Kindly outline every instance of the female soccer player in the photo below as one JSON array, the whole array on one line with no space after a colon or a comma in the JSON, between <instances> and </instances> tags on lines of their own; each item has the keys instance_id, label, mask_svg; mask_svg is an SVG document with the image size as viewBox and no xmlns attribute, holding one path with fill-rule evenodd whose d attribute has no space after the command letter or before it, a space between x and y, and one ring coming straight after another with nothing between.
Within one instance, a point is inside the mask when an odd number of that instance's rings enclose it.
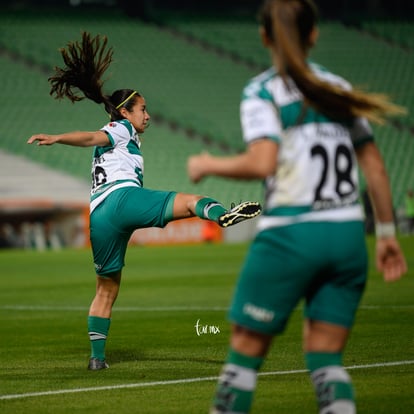
<instances>
[{"instance_id":1,"label":"female soccer player","mask_svg":"<svg viewBox=\"0 0 414 414\"><path fill-rule=\"evenodd\" d=\"M133 231L139 228L152 227L164 227L171 221L195 216L216 222L224 228L260 214L261 208L258 202L244 202L227 211L220 202L211 198L198 195L180 193L173 191L155 191L143 188L143 177L144 167L139 134L144 133L150 119L146 106L146 101L136 90L128 89L117 90L109 97L102 92L102 77L112 60L112 49L106 50L107 38L93 37L85 32L82 37L82 42L69 43L68 48L61 51L66 67L56 69L56 73L49 80L52 86L51 94L58 98L67 98L74 102L87 98L104 105L111 121L99 130L94 132L71 132L57 135L37 134L29 138L28 143L42 145L62 144L85 147L94 147L92 170L92 183L90 209L90 236L97 278L96 294L90 307L88 321L88 328L91 345L91 355L88 368L93 371L108 368L105 358L105 345L109 329L112 308L119 291L121 276L127 245ZM78 96L77 89L82 92L84 96Z\"/></svg>"},{"instance_id":2,"label":"female soccer player","mask_svg":"<svg viewBox=\"0 0 414 414\"><path fill-rule=\"evenodd\" d=\"M353 389L350 377L343 367L342 356L366 282L367 274L367 260L362 209L358 201L357 160L365 176L375 212L376 222L376 264L386 281L398 280L407 270L405 259L395 236L389 181L379 152L374 142L368 121L383 122L384 115L402 112L400 108L392 104L384 97L353 90L348 82L307 59L309 50L317 40L317 10L312 0L266 0L261 10L261 33L264 45L270 49L274 66L252 79L244 89L241 105L241 122L247 149L243 154L227 157L216 157L206 154L190 157L188 163L188 174L195 183L210 175L237 178L266 180L266 203L258 224L258 233L250 248L238 281L229 316L232 323L230 350L219 380L211 413L249 413L256 385L257 373L268 351L273 338L284 331L290 315L300 300L305 300L303 338L304 355L317 396L320 413L351 414L356 412Z\"/></svg>"}]
</instances>

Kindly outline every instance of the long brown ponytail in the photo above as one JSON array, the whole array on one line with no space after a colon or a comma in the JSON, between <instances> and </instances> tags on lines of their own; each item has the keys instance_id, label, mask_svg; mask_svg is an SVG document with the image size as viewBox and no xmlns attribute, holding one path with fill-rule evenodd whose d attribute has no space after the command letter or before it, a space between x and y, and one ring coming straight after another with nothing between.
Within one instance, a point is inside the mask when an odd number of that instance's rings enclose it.
<instances>
[{"instance_id":1,"label":"long brown ponytail","mask_svg":"<svg viewBox=\"0 0 414 414\"><path fill-rule=\"evenodd\" d=\"M87 98L99 104L103 104L112 121L118 120L123 118L118 109L120 105L128 109L134 102L136 96L141 96L137 93L130 89L117 90L110 96L103 94L103 76L112 61L113 52L113 48L107 48L107 37L98 35L93 38L89 32L83 32L81 41L77 41L68 43L67 48L61 48L60 50L65 66L65 68L55 67L55 74L48 79L51 85L50 95L58 99L68 98L73 103Z\"/></svg>"},{"instance_id":2,"label":"long brown ponytail","mask_svg":"<svg viewBox=\"0 0 414 414\"><path fill-rule=\"evenodd\" d=\"M381 94L367 93L356 89L348 90L319 79L311 70L306 62L306 55L310 45L310 36L317 23L317 10L312 0L266 0L259 15L267 36L271 43L273 49L274 65L286 82L287 75L291 77L310 105L319 111L335 119L345 119L357 116L367 117L370 121L383 124L387 115L396 115L405 113L405 109L390 102L387 96Z\"/></svg>"}]
</instances>

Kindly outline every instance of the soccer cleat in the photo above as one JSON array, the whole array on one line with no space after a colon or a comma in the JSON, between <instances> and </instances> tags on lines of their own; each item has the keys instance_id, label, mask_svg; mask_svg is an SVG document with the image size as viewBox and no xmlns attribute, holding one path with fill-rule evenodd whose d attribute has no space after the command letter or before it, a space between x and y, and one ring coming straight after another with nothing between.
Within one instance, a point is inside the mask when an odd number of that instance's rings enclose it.
<instances>
[{"instance_id":1,"label":"soccer cleat","mask_svg":"<svg viewBox=\"0 0 414 414\"><path fill-rule=\"evenodd\" d=\"M257 202L246 201L241 203L236 206L232 205L231 209L226 212L218 218L218 224L222 227L228 227L241 222L245 220L250 219L257 216L261 213L261 205Z\"/></svg>"},{"instance_id":2,"label":"soccer cleat","mask_svg":"<svg viewBox=\"0 0 414 414\"><path fill-rule=\"evenodd\" d=\"M109 368L109 365L104 361L100 360L97 358L90 358L88 366L88 370L100 370Z\"/></svg>"}]
</instances>

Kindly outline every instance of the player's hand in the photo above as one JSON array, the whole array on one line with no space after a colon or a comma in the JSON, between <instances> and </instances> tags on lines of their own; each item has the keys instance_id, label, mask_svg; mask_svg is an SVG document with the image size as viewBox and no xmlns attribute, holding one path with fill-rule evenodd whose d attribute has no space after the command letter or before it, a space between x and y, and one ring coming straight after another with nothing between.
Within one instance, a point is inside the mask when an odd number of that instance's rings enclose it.
<instances>
[{"instance_id":1,"label":"player's hand","mask_svg":"<svg viewBox=\"0 0 414 414\"><path fill-rule=\"evenodd\" d=\"M397 240L393 237L388 238L378 238L376 244L376 264L379 271L383 273L384 279L387 282L395 281L401 278L408 270L405 258Z\"/></svg>"},{"instance_id":2,"label":"player's hand","mask_svg":"<svg viewBox=\"0 0 414 414\"><path fill-rule=\"evenodd\" d=\"M197 183L201 181L205 177L206 173L205 166L210 158L211 157L207 152L198 155L194 155L189 157L187 163L187 172L190 179L193 183Z\"/></svg>"},{"instance_id":3,"label":"player's hand","mask_svg":"<svg viewBox=\"0 0 414 414\"><path fill-rule=\"evenodd\" d=\"M36 134L29 138L27 142L28 144L37 143L37 145L51 145L55 143L56 143L56 136L52 135L44 134Z\"/></svg>"}]
</instances>

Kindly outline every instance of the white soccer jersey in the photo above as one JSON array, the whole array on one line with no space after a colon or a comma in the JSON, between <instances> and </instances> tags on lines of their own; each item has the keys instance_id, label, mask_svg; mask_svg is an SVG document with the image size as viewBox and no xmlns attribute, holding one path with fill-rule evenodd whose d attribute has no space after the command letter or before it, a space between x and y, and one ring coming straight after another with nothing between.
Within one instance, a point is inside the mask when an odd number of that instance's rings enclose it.
<instances>
[{"instance_id":1,"label":"white soccer jersey","mask_svg":"<svg viewBox=\"0 0 414 414\"><path fill-rule=\"evenodd\" d=\"M138 134L130 122L126 119L114 122L110 122L101 129L106 133L110 141L110 145L103 147L95 147L93 157L92 168L91 211L113 191L119 188L133 186L143 187L144 160L140 149L141 143Z\"/></svg>"},{"instance_id":2,"label":"white soccer jersey","mask_svg":"<svg viewBox=\"0 0 414 414\"><path fill-rule=\"evenodd\" d=\"M364 118L356 118L352 124L334 122L323 115L304 105L303 96L291 80L288 87L272 68L251 80L244 89L241 105L241 120L244 140L248 144L257 139L268 138L276 141L279 145L276 174L265 179L266 194L265 209L258 228L288 224L296 221L325 220L362 220L363 214L359 204L358 173L354 147L372 138L372 129ZM349 84L341 78L323 70L313 63L311 67L318 77L346 88L350 88Z\"/></svg>"}]
</instances>

